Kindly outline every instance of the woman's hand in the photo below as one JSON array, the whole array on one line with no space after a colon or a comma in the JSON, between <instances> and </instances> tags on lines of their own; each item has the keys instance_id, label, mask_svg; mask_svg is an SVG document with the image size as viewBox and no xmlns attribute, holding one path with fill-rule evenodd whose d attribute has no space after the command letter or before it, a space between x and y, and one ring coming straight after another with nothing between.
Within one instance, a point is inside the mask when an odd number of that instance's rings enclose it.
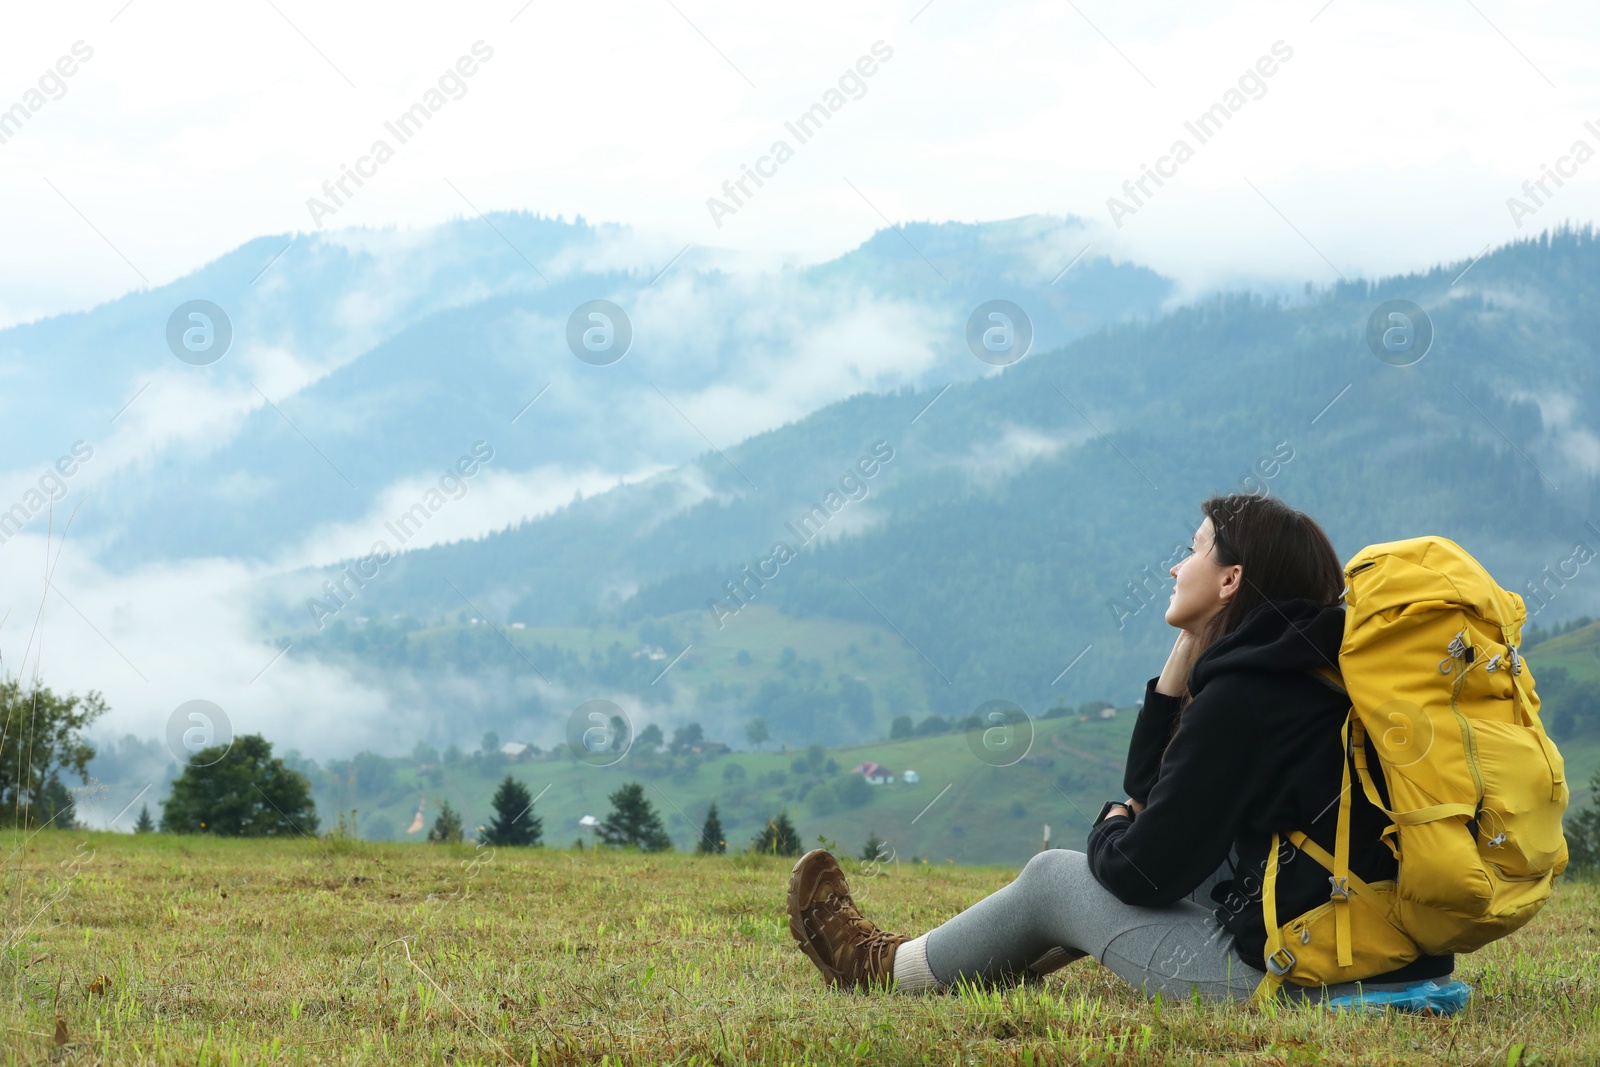
<instances>
[{"instance_id":1,"label":"woman's hand","mask_svg":"<svg viewBox=\"0 0 1600 1067\"><path fill-rule=\"evenodd\" d=\"M1130 798L1125 802L1125 806L1135 815L1142 812L1145 808L1145 804L1134 799Z\"/></svg>"},{"instance_id":2,"label":"woman's hand","mask_svg":"<svg viewBox=\"0 0 1600 1067\"><path fill-rule=\"evenodd\" d=\"M1157 681L1156 692L1173 697L1180 696L1184 690L1191 670L1199 652L1198 641L1194 634L1186 630L1180 630L1168 659Z\"/></svg>"}]
</instances>

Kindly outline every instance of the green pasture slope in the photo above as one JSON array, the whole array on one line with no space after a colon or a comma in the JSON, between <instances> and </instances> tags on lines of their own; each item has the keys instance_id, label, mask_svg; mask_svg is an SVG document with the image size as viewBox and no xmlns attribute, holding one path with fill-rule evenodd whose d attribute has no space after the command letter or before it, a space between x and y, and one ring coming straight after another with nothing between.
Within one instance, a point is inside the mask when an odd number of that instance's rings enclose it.
<instances>
[{"instance_id":1,"label":"green pasture slope","mask_svg":"<svg viewBox=\"0 0 1600 1067\"><path fill-rule=\"evenodd\" d=\"M614 766L601 768L577 762L563 748L527 762L470 759L425 773L409 760L397 760L393 784L379 795L360 796L349 788L320 786L315 795L324 826L355 807L361 836L420 840L444 800L461 812L468 828L488 822L492 792L507 773L519 778L536 796L546 844L568 846L579 837L581 816L605 817L608 794L629 781L642 781L679 849L694 849L708 806L716 801L730 850L743 846L779 811L788 811L808 844L823 836L853 854L874 832L899 855L939 862L1019 865L1040 846L1044 824L1050 824L1054 843L1080 848L1091 818L1106 798L1121 794L1121 771L1136 709L1123 707L1113 720L1041 719L1034 708L1034 742L1020 762L1001 768L979 761L962 733L825 748L836 772L795 773L793 763L805 750L787 745L780 726L772 723L774 738L761 752L742 751L686 761L630 753ZM797 619L752 603L718 630L706 612L680 613L661 621L693 648L669 672L675 700L653 717L647 705L635 727L692 720L697 708L750 696L766 682L786 677L778 666L789 648L801 663L820 663L823 680L844 674L869 682L879 716L872 732L887 734L891 715L904 712L920 722L928 713L923 664L898 636L881 626L830 619ZM528 627L504 633L520 649L559 647L586 659L618 643L628 650L639 646L638 630L602 625L590 627ZM898 772L894 784L875 787L860 807L829 801L854 766L871 760ZM449 625L409 633L410 657L447 653L469 627ZM421 803L424 829L407 834ZM899 775L916 770L921 781L908 785ZM745 748L744 738L709 736ZM487 647L505 646L497 636Z\"/></svg>"},{"instance_id":2,"label":"green pasture slope","mask_svg":"<svg viewBox=\"0 0 1600 1067\"><path fill-rule=\"evenodd\" d=\"M1529 662L1537 678L1539 670L1549 667L1561 667L1570 677L1572 686L1600 694L1600 621L1540 643L1529 652ZM1600 702L1591 698L1591 715L1578 735L1559 739L1558 746L1564 758L1573 808L1587 806L1592 794L1589 783L1600 763L1600 722L1592 717L1594 710L1600 710ZM1551 697L1560 700L1560 696L1554 688L1540 684L1544 716L1547 724L1555 708Z\"/></svg>"},{"instance_id":3,"label":"green pasture slope","mask_svg":"<svg viewBox=\"0 0 1600 1067\"><path fill-rule=\"evenodd\" d=\"M769 818L788 810L807 844L822 836L855 854L873 831L900 856L938 863L1020 865L1040 847L1043 825L1051 825L1053 844L1080 848L1091 820L1104 800L1121 794L1121 772L1135 712L1124 708L1114 719L1082 721L1076 716L1036 721L1028 756L1004 768L979 761L963 732L824 750L839 771L818 776L797 774L791 766L804 752L737 752L703 759L687 773L664 773L665 758L650 760L631 753L614 766L601 768L577 762L566 752L522 763L466 763L438 768L442 781L436 785L413 766L397 771L397 780L411 787L389 806L358 813L358 827L380 817L402 831L412 823L419 800L424 802L424 822L429 826L441 800L448 800L472 826L488 821L493 788L508 773L524 782L535 795L547 845L567 846L580 836L579 821L583 815L606 816L609 793L630 781L642 781L679 849L693 849L709 804L716 801L731 851L748 843ZM898 772L894 783L872 787L860 808L817 801L815 793L830 795L856 765L870 760ZM317 802L325 825L335 817L340 798L320 795ZM916 771L921 781L907 785L899 775L907 769ZM731 766L743 769L742 779L732 783L725 778ZM808 778L815 782L804 798L795 796Z\"/></svg>"},{"instance_id":4,"label":"green pasture slope","mask_svg":"<svg viewBox=\"0 0 1600 1067\"><path fill-rule=\"evenodd\" d=\"M1600 623L1594 623L1535 645L1537 657L1535 664L1548 663L1560 666L1569 671L1573 679L1594 688L1600 688Z\"/></svg>"}]
</instances>

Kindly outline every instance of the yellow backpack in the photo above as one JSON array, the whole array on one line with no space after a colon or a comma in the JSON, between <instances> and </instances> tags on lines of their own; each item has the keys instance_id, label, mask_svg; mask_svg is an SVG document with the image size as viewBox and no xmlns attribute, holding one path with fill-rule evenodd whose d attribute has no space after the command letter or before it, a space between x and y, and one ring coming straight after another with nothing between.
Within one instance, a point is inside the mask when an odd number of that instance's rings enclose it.
<instances>
[{"instance_id":1,"label":"yellow backpack","mask_svg":"<svg viewBox=\"0 0 1600 1067\"><path fill-rule=\"evenodd\" d=\"M1344 772L1333 855L1296 830L1287 839L1330 871L1330 901L1280 926L1274 901L1280 841L1275 833L1263 883L1267 971L1256 996L1271 997L1284 980L1305 986L1355 981L1402 966L1421 955L1473 951L1521 927L1542 907L1569 858L1561 821L1569 797L1561 756L1542 728L1532 675L1518 651L1526 610L1521 596L1501 589L1477 561L1448 538L1424 537L1369 546L1344 567L1346 620L1338 667L1318 674L1348 694L1352 705L1343 733ZM1397 878L1368 884L1348 870L1352 770L1367 798L1393 821L1382 837L1398 860ZM1392 807L1384 806L1367 763L1367 742L1377 756Z\"/></svg>"}]
</instances>

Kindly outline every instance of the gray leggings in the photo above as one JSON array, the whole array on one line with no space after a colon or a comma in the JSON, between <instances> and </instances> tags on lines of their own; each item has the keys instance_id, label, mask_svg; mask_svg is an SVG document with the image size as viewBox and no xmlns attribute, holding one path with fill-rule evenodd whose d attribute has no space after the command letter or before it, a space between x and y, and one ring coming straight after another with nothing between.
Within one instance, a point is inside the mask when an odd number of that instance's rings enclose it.
<instances>
[{"instance_id":1,"label":"gray leggings","mask_svg":"<svg viewBox=\"0 0 1600 1067\"><path fill-rule=\"evenodd\" d=\"M1089 954L1148 997L1160 993L1164 1000L1188 997L1197 991L1202 997L1248 999L1265 973L1243 963L1234 951L1234 939L1198 901L1225 872L1221 870L1186 899L1164 908L1144 908L1124 904L1094 879L1084 853L1056 849L1035 854L1016 880L927 934L927 962L934 978L945 986L962 980L1006 984L1027 973L1043 974ZM1309 988L1285 983L1282 990L1289 996L1312 1000L1364 991L1399 990L1408 985L1363 983Z\"/></svg>"}]
</instances>

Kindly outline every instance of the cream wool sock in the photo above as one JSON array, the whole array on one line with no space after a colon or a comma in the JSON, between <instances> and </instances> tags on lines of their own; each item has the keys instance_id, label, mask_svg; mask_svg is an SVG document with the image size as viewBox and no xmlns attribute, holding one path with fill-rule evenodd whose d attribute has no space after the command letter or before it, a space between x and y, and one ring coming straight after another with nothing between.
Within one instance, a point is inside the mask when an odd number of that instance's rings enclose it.
<instances>
[{"instance_id":1,"label":"cream wool sock","mask_svg":"<svg viewBox=\"0 0 1600 1067\"><path fill-rule=\"evenodd\" d=\"M935 978L928 965L926 944L928 936L924 934L897 946L893 969L896 992L915 994L940 991L944 988Z\"/></svg>"}]
</instances>

